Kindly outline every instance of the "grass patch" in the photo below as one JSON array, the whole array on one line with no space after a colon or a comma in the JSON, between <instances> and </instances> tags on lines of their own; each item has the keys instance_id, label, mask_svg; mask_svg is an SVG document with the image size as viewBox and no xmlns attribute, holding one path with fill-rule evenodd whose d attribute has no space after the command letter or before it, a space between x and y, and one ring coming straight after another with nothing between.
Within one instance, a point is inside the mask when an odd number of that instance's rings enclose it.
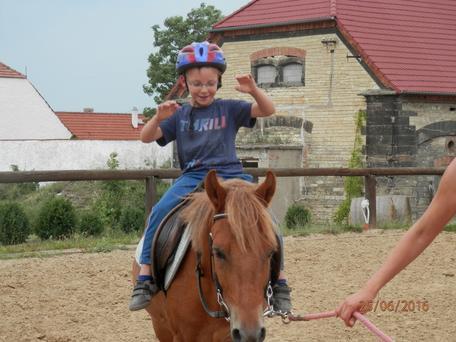
<instances>
[{"instance_id":1,"label":"grass patch","mask_svg":"<svg viewBox=\"0 0 456 342\"><path fill-rule=\"evenodd\" d=\"M329 223L327 224L312 224L301 227L297 227L292 229L288 228L284 225L281 226L281 231L284 236L307 236L311 234L330 234L335 235L348 232L362 233L364 228L360 225L349 225L343 224ZM398 223L390 223L377 226L377 229L390 230L406 230L412 225L405 223ZM456 231L456 224L447 226L447 231Z\"/></svg>"},{"instance_id":2,"label":"grass patch","mask_svg":"<svg viewBox=\"0 0 456 342\"><path fill-rule=\"evenodd\" d=\"M0 246L0 259L4 259L39 256L45 256L48 251L71 250L80 250L84 252L108 252L117 249L126 249L128 245L136 244L139 240L140 237L138 232L126 234L121 232L113 232L102 237L85 237L81 235L74 235L73 237L63 240L51 240L41 241L36 236L32 236L26 243L8 246Z\"/></svg>"},{"instance_id":3,"label":"grass patch","mask_svg":"<svg viewBox=\"0 0 456 342\"><path fill-rule=\"evenodd\" d=\"M456 223L452 224L450 224L445 227L444 230L444 231L451 232L456 232Z\"/></svg>"},{"instance_id":4,"label":"grass patch","mask_svg":"<svg viewBox=\"0 0 456 342\"><path fill-rule=\"evenodd\" d=\"M307 236L313 234L330 234L335 235L348 232L362 232L362 227L360 226L341 225L333 224L310 224L303 227L298 227L291 229L284 226L281 227L281 231L284 236Z\"/></svg>"},{"instance_id":5,"label":"grass patch","mask_svg":"<svg viewBox=\"0 0 456 342\"><path fill-rule=\"evenodd\" d=\"M411 223L399 222L390 222L388 223L383 224L379 224L378 223L377 228L387 230L407 230L410 226L411 228Z\"/></svg>"}]
</instances>

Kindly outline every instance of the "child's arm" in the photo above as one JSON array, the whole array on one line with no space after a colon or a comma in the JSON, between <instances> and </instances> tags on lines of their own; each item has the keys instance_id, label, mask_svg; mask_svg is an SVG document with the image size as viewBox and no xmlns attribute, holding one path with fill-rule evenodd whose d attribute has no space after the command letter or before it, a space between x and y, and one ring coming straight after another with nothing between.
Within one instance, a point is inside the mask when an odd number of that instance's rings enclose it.
<instances>
[{"instance_id":1,"label":"child's arm","mask_svg":"<svg viewBox=\"0 0 456 342\"><path fill-rule=\"evenodd\" d=\"M358 311L365 305L374 299L380 289L385 285L396 275L424 251L424 250L443 229L445 225L456 213L456 159L454 159L445 172L442 178L436 195L423 215L401 239L388 256L386 260L380 268L366 283L363 288L356 293L346 298L344 302L338 307L336 311L339 317L344 320L347 326L353 326L355 320L352 316L354 311Z\"/></svg>"},{"instance_id":2,"label":"child's arm","mask_svg":"<svg viewBox=\"0 0 456 342\"><path fill-rule=\"evenodd\" d=\"M251 114L252 117L264 117L271 116L275 111L275 106L270 98L262 89L258 88L253 78L249 73L244 75L237 75L236 78L239 84L235 88L239 91L243 93L248 93L253 97L255 101L252 105Z\"/></svg>"},{"instance_id":3,"label":"child's arm","mask_svg":"<svg viewBox=\"0 0 456 342\"><path fill-rule=\"evenodd\" d=\"M180 106L174 101L167 101L157 106L157 111L153 118L147 122L147 123L143 128L140 133L140 140L145 143L148 143L157 140L163 136L163 134L159 126L160 122L161 122L171 116Z\"/></svg>"}]
</instances>

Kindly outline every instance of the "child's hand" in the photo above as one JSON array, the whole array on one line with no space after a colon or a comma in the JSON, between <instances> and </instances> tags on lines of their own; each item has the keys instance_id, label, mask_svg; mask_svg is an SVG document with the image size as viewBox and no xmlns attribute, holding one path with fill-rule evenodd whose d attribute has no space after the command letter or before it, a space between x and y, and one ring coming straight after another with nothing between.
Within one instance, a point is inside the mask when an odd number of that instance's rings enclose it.
<instances>
[{"instance_id":1,"label":"child's hand","mask_svg":"<svg viewBox=\"0 0 456 342\"><path fill-rule=\"evenodd\" d=\"M235 89L240 92L244 93L248 93L250 94L256 90L257 88L256 82L250 74L244 74L242 75L236 75L236 77L235 77L239 84L235 86Z\"/></svg>"},{"instance_id":2,"label":"child's hand","mask_svg":"<svg viewBox=\"0 0 456 342\"><path fill-rule=\"evenodd\" d=\"M166 101L158 106L156 114L159 121L160 122L170 117L180 106L176 101Z\"/></svg>"}]
</instances>

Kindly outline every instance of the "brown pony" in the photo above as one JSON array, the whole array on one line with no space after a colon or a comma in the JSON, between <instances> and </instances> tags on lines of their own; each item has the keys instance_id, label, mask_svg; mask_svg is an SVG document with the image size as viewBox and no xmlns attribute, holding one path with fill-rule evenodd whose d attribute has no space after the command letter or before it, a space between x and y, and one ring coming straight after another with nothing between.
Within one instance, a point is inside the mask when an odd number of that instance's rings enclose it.
<instances>
[{"instance_id":1,"label":"brown pony","mask_svg":"<svg viewBox=\"0 0 456 342\"><path fill-rule=\"evenodd\" d=\"M241 180L231 180L219 183L215 171L210 171L205 180L205 192L196 193L191 196L191 202L182 215L191 230L192 247L187 253L176 277L165 295L161 292L155 296L146 310L150 314L155 332L160 341L182 342L187 341L263 341L265 337L264 318L264 310L270 308L268 301L273 294L269 283L270 273L270 260L273 253L277 248L277 242L270 216L266 209L272 198L276 185L275 176L269 171L264 182L257 186ZM135 280L140 267L134 261L133 274Z\"/></svg>"}]
</instances>

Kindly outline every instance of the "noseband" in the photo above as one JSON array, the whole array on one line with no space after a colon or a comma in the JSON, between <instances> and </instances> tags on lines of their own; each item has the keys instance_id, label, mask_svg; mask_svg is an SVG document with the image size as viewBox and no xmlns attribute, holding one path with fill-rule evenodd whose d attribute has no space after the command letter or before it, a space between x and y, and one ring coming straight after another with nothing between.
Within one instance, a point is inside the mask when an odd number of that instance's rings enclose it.
<instances>
[{"instance_id":1,"label":"noseband","mask_svg":"<svg viewBox=\"0 0 456 342\"><path fill-rule=\"evenodd\" d=\"M201 279L204 275L201 263L202 253L197 251L197 265L195 270L196 274L199 295L202 306L208 315L213 318L224 318L228 321L230 321L230 310L223 297L223 289L220 284L214 267L214 255L212 249L213 239L211 233L209 233L209 248L211 256L211 276L216 290L217 302L222 310L216 311L210 310L201 287ZM264 316L269 316L273 313L272 298L273 292L270 280L265 289L265 297L267 301L267 307L264 312ZM213 216L214 222L228 217L228 213L218 213Z\"/></svg>"}]
</instances>

